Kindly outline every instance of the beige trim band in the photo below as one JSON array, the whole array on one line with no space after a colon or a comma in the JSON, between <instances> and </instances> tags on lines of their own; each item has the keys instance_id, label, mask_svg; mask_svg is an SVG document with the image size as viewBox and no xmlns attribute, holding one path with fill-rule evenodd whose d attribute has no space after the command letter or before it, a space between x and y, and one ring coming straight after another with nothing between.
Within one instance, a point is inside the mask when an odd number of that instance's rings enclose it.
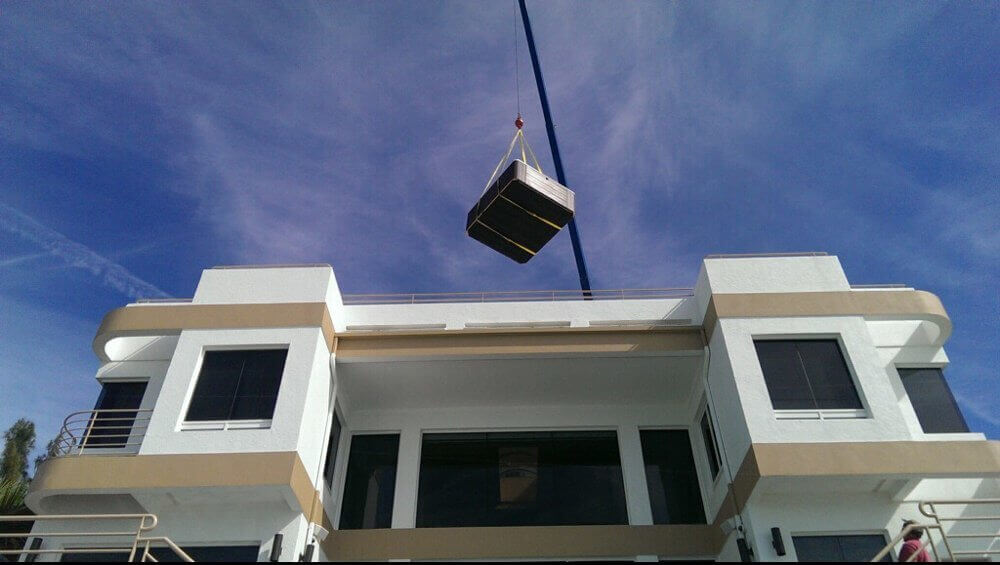
<instances>
[{"instance_id":1,"label":"beige trim band","mask_svg":"<svg viewBox=\"0 0 1000 565\"><path fill-rule=\"evenodd\" d=\"M597 558L617 557L628 558L640 555L651 555L675 557L701 557L718 555L724 541L721 530L710 525L599 525L593 526L481 527L345 530L333 530L322 545L326 557L333 561L349 561L403 559L471 559L558 558L584 557Z\"/></svg>"},{"instance_id":2,"label":"beige trim band","mask_svg":"<svg viewBox=\"0 0 1000 565\"><path fill-rule=\"evenodd\" d=\"M109 361L105 347L110 340L122 336L176 334L183 330L196 329L238 329L261 328L318 327L322 329L327 347L332 350L334 331L331 315L325 302L315 303L241 304L217 305L182 304L178 305L140 305L124 307L113 310L104 317L93 342L94 352L104 361Z\"/></svg>"},{"instance_id":3,"label":"beige trim band","mask_svg":"<svg viewBox=\"0 0 1000 565\"><path fill-rule=\"evenodd\" d=\"M66 456L47 460L31 482L28 500L33 506L43 498L57 494L126 493L134 490L213 487L259 487L263 486L288 487L299 505L298 510L309 516L314 497L315 490L303 464L296 452L268 452L260 453L174 454L123 456Z\"/></svg>"},{"instance_id":4,"label":"beige trim band","mask_svg":"<svg viewBox=\"0 0 1000 565\"><path fill-rule=\"evenodd\" d=\"M585 327L583 331L568 328L560 331L549 330L464 331L447 334L405 335L383 334L338 336L337 359L344 360L371 358L443 357L490 355L545 354L650 354L681 351L703 351L704 342L700 330L669 330L644 328L640 330L595 330Z\"/></svg>"},{"instance_id":5,"label":"beige trim band","mask_svg":"<svg viewBox=\"0 0 1000 565\"><path fill-rule=\"evenodd\" d=\"M1000 477L1000 441L891 441L885 442L787 443L755 443L745 456L732 484L732 491L739 508L743 508L750 499L758 483L763 479L806 477L858 477L873 476L899 478L975 478Z\"/></svg>"},{"instance_id":6,"label":"beige trim band","mask_svg":"<svg viewBox=\"0 0 1000 565\"><path fill-rule=\"evenodd\" d=\"M846 316L851 315L890 319L911 318L926 319L937 324L941 330L941 343L951 334L952 324L939 298L933 294L925 291L892 290L888 291L854 291L732 294L713 294L709 302L703 324L710 339L719 318L753 317Z\"/></svg>"}]
</instances>

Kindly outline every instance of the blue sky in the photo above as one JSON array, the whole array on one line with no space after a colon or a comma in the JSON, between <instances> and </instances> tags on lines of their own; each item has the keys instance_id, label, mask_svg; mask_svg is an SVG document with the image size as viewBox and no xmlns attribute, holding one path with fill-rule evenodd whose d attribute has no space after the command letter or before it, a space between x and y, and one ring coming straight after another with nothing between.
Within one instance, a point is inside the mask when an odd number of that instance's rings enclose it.
<instances>
[{"instance_id":1,"label":"blue sky","mask_svg":"<svg viewBox=\"0 0 1000 565\"><path fill-rule=\"evenodd\" d=\"M39 446L55 434L66 413L91 407L98 393L91 339L104 313L139 296L191 296L202 269L219 264L319 262L331 263L347 293L575 288L577 279L566 230L526 266L517 265L464 236L464 219L512 134L514 110L513 2L387 2L255 3L4 4L0 9L0 428L25 415L39 424ZM997 373L1000 185L1000 3L711 3L531 1L531 15L594 288L691 287L704 254L822 250L839 256L852 283L904 283L939 294L955 323L946 375L972 428L1000 438ZM521 44L521 107L528 137L546 169L552 169L524 43Z\"/></svg>"}]
</instances>

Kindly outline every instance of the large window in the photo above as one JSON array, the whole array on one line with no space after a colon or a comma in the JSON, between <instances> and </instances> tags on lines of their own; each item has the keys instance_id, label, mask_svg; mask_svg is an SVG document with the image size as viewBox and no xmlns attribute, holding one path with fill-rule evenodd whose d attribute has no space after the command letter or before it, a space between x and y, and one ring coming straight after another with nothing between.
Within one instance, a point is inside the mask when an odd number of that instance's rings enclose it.
<instances>
[{"instance_id":1,"label":"large window","mask_svg":"<svg viewBox=\"0 0 1000 565\"><path fill-rule=\"evenodd\" d=\"M352 437L339 526L340 529L366 529L391 527L399 443L399 434L389 435L356 435Z\"/></svg>"},{"instance_id":2,"label":"large window","mask_svg":"<svg viewBox=\"0 0 1000 565\"><path fill-rule=\"evenodd\" d=\"M259 545L254 544L250 545L216 546L184 546L180 548L196 562L257 562L259 555ZM60 558L61 562L128 562L129 551L111 553L105 552L85 552L63 553ZM158 562L181 562L180 557L171 549L164 547L151 547L150 552Z\"/></svg>"},{"instance_id":3,"label":"large window","mask_svg":"<svg viewBox=\"0 0 1000 565\"><path fill-rule=\"evenodd\" d=\"M627 524L627 513L617 436L613 431L588 432L536 432L427 434L423 438L416 523L417 527L573 525L598 524Z\"/></svg>"},{"instance_id":4,"label":"large window","mask_svg":"<svg viewBox=\"0 0 1000 565\"><path fill-rule=\"evenodd\" d=\"M774 409L863 409L862 405L837 340L755 340L754 343L770 397Z\"/></svg>"},{"instance_id":5,"label":"large window","mask_svg":"<svg viewBox=\"0 0 1000 565\"><path fill-rule=\"evenodd\" d=\"M706 520L689 435L686 430L642 430L640 433L646 477L652 510L654 524L705 524Z\"/></svg>"},{"instance_id":6,"label":"large window","mask_svg":"<svg viewBox=\"0 0 1000 565\"><path fill-rule=\"evenodd\" d=\"M937 368L913 368L907 369L899 368L897 370L923 430L926 433L964 433L970 431L960 411L941 370Z\"/></svg>"},{"instance_id":7,"label":"large window","mask_svg":"<svg viewBox=\"0 0 1000 565\"><path fill-rule=\"evenodd\" d=\"M287 354L287 349L269 349L265 350L213 351L205 352L202 366L186 417L186 421L267 420L272 418Z\"/></svg>"},{"instance_id":8,"label":"large window","mask_svg":"<svg viewBox=\"0 0 1000 565\"><path fill-rule=\"evenodd\" d=\"M886 536L879 534L859 534L855 535L796 535L792 537L798 562L868 562L880 551L884 548L887 543ZM880 561L887 562L892 562L891 556L887 555Z\"/></svg>"},{"instance_id":9,"label":"large window","mask_svg":"<svg viewBox=\"0 0 1000 565\"><path fill-rule=\"evenodd\" d=\"M140 407L147 384L146 382L108 382L103 384L102 390L95 407L96 413L90 423L85 442L85 447L94 447L117 448L131 446L129 439L139 412L132 410ZM139 428L145 428L144 422Z\"/></svg>"},{"instance_id":10,"label":"large window","mask_svg":"<svg viewBox=\"0 0 1000 565\"><path fill-rule=\"evenodd\" d=\"M716 445L715 437L710 415L709 409L707 405L700 421L700 429L707 454L712 478L713 480L718 476L720 469L720 460Z\"/></svg>"},{"instance_id":11,"label":"large window","mask_svg":"<svg viewBox=\"0 0 1000 565\"><path fill-rule=\"evenodd\" d=\"M342 429L342 425L336 409L332 417L331 429L324 468L324 477L328 487L332 488L337 456Z\"/></svg>"}]
</instances>

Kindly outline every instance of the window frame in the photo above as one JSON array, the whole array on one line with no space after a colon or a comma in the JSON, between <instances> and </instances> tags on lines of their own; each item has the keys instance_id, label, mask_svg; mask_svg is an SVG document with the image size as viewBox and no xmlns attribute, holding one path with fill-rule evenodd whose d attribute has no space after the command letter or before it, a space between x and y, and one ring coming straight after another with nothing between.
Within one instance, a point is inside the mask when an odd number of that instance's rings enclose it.
<instances>
[{"instance_id":1,"label":"window frame","mask_svg":"<svg viewBox=\"0 0 1000 565\"><path fill-rule=\"evenodd\" d=\"M396 512L395 499L399 491L395 490L400 478L399 470L400 458L403 448L403 431L399 429L377 430L368 429L359 431L351 431L345 426L342 431L342 447L347 453L346 457L339 458L335 472L335 497L336 505L334 519L334 528L340 531L343 512L343 505L346 494L347 476L349 469L351 451L356 437L363 436L394 435L398 437L396 460L396 484L394 488L394 496L392 512L390 516L390 526L396 519Z\"/></svg>"},{"instance_id":2,"label":"window frame","mask_svg":"<svg viewBox=\"0 0 1000 565\"><path fill-rule=\"evenodd\" d=\"M189 388L179 416L178 431L209 431L251 429L269 429L274 419L274 412L270 419L237 419L215 420L188 420L187 416L199 382L206 354L217 351L243 351L286 350L286 355L279 381L278 391L276 395L274 409L276 413L281 396L282 384L284 382L292 349L290 342L272 343L222 344L202 346L189 383Z\"/></svg>"},{"instance_id":3,"label":"window frame","mask_svg":"<svg viewBox=\"0 0 1000 565\"><path fill-rule=\"evenodd\" d=\"M333 493L335 489L340 471L344 451L345 437L350 435L341 412L338 405L335 400L331 416L329 432L332 437L333 429L333 422L336 421L340 424L340 434L335 447L330 441L331 437L327 437L325 450L323 455L324 461L323 471L324 479L324 484L328 493ZM332 469L329 465L329 452L331 448L335 449L337 455L332 464ZM330 476L327 477L328 470Z\"/></svg>"},{"instance_id":4,"label":"window frame","mask_svg":"<svg viewBox=\"0 0 1000 565\"><path fill-rule=\"evenodd\" d=\"M718 484L723 473L723 461L721 449L718 440L718 434L716 430L716 425L706 398L704 399L699 410L696 414L695 424L702 439L702 443L705 449L706 461L708 465L707 469L710 476L708 486L713 489ZM711 445L714 449L715 458L718 468L714 476L711 476L712 454L708 453L707 445L705 443L704 431L701 425L702 420L707 417L708 418L709 430L711 437Z\"/></svg>"},{"instance_id":5,"label":"window frame","mask_svg":"<svg viewBox=\"0 0 1000 565\"><path fill-rule=\"evenodd\" d=\"M626 460L623 442L623 428L618 425L579 425L575 426L529 426L521 428L516 428L504 426L489 426L478 428L428 428L420 430L420 439L417 453L418 469L416 482L411 486L414 490L413 523L415 528L418 506L420 473L418 463L422 461L424 444L424 436L440 434L483 433L549 433L572 432L608 432L614 434L618 451L619 465L622 475L622 482L625 506L626 525L631 525L634 517L630 502L630 492L626 475ZM638 429L688 429L681 427L658 427L652 426L648 428L640 427ZM647 484L643 483L643 488L648 502L648 491L645 490ZM508 526L512 527L537 527L535 526ZM388 432L371 432L375 433L390 433ZM641 446L639 455L641 461Z\"/></svg>"},{"instance_id":6,"label":"window frame","mask_svg":"<svg viewBox=\"0 0 1000 565\"><path fill-rule=\"evenodd\" d=\"M856 370L851 350L847 345L841 332L818 333L754 333L750 335L752 352L753 352L773 417L777 420L836 420L871 419L870 407ZM835 341L838 347L852 385L862 408L797 408L779 409L775 408L767 384L766 377L756 347L757 341Z\"/></svg>"},{"instance_id":7,"label":"window frame","mask_svg":"<svg viewBox=\"0 0 1000 565\"><path fill-rule=\"evenodd\" d=\"M883 547L891 541L892 537L886 529L858 529L856 530L809 531L794 530L789 531L788 535L791 542L792 549L795 553L795 560L799 561L798 552L794 544L794 539L796 536L809 537L832 537L855 536L873 536L877 535L882 537L884 541ZM898 554L894 546L887 555L890 562L896 562Z\"/></svg>"},{"instance_id":8,"label":"window frame","mask_svg":"<svg viewBox=\"0 0 1000 565\"><path fill-rule=\"evenodd\" d=\"M926 363L901 363L892 365L912 410L921 433L934 438L948 439L952 437L967 437L975 434L969 426L967 418L962 411L946 378L943 373L947 365ZM906 387L905 380L899 370L935 370L939 371L952 405L964 424L965 431L933 432L925 432L920 416L913 404L909 391Z\"/></svg>"},{"instance_id":9,"label":"window frame","mask_svg":"<svg viewBox=\"0 0 1000 565\"><path fill-rule=\"evenodd\" d=\"M132 443L136 439L144 438L151 419L151 410L143 417L143 411L150 409L142 407L149 404L150 385L152 380L149 376L133 376L128 377L120 377L99 379L101 390L94 405L95 412L105 409L98 408L105 395L107 385L126 384L145 384L139 406L135 409L135 415L131 423L128 437L122 439L123 445L114 444L102 446L99 442L92 445L83 445L84 449L91 452L105 450L110 453L133 450L138 451L141 445L125 445ZM99 419L91 416L86 432L88 437L87 442L91 441L89 435L92 427ZM136 430L138 424L141 428Z\"/></svg>"},{"instance_id":10,"label":"window frame","mask_svg":"<svg viewBox=\"0 0 1000 565\"><path fill-rule=\"evenodd\" d=\"M642 449L642 433L646 431L686 431L687 433L692 454L697 483L702 501L702 509L707 524L710 510L711 506L711 497L715 484L710 479L706 483L706 476L710 474L710 470L706 466L706 462L700 461L697 455L700 449L696 437L692 430L696 425L655 425L647 426L639 425L638 430L638 457L641 464L642 475L644 479L643 486L646 501L649 505L650 511L650 518L655 526L652 508L653 503L649 489L649 480L646 474L646 466L645 455ZM704 488L708 486L713 488Z\"/></svg>"}]
</instances>

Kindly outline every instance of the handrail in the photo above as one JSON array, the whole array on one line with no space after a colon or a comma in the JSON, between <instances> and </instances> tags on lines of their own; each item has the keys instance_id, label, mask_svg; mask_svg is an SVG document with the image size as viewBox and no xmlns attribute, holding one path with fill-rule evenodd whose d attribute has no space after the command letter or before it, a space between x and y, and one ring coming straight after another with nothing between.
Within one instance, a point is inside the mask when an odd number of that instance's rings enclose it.
<instances>
[{"instance_id":1,"label":"handrail","mask_svg":"<svg viewBox=\"0 0 1000 565\"><path fill-rule=\"evenodd\" d=\"M941 560L933 532L937 532L948 560L955 561L962 557L1000 555L1000 549L994 549L1000 537L997 525L1000 520L1000 514L993 515L953 516L940 514L937 507L960 506L966 511L970 506L991 505L1000 505L1000 498L989 499L945 499L921 501L917 503L918 511L934 522L909 524L886 545L871 561L878 561L885 557L893 547L905 538L907 534L915 530L927 531L927 539L922 542L920 548L906 561L913 561L926 547L930 547L936 560ZM991 523L992 533L966 533L954 531L959 523ZM978 540L987 540L984 549L955 549L955 540Z\"/></svg>"},{"instance_id":2,"label":"handrail","mask_svg":"<svg viewBox=\"0 0 1000 565\"><path fill-rule=\"evenodd\" d=\"M57 538L96 538L101 542L106 542L108 538L116 538L131 537L130 541L120 542L129 545L71 548L66 547L43 549L39 546L12 550L0 550L0 555L30 555L88 553L108 553L129 552L128 562L133 562L141 547L140 561L157 561L149 552L152 543L163 543L181 560L187 562L195 562L187 553L168 538L163 536L149 537L143 535L156 527L159 519L153 514L76 514L72 515L34 515L0 516L0 522L32 522L47 521L51 522L84 521L88 523L103 520L138 520L136 529L126 531L44 532L34 533L30 532L0 533L0 538L32 538L36 539Z\"/></svg>"},{"instance_id":3,"label":"handrail","mask_svg":"<svg viewBox=\"0 0 1000 565\"><path fill-rule=\"evenodd\" d=\"M454 292L426 293L386 293L346 294L341 297L345 305L402 304L433 303L462 303L559 301L586 300L630 300L680 298L693 296L694 288L654 288L652 289L612 289L588 291L589 296L585 296L581 290L532 290L510 291Z\"/></svg>"},{"instance_id":4,"label":"handrail","mask_svg":"<svg viewBox=\"0 0 1000 565\"><path fill-rule=\"evenodd\" d=\"M733 254L710 254L705 256L705 259L725 259L748 258L776 258L799 257L817 257L828 256L827 252L775 252L773 253L755 253Z\"/></svg>"},{"instance_id":5,"label":"handrail","mask_svg":"<svg viewBox=\"0 0 1000 565\"><path fill-rule=\"evenodd\" d=\"M193 298L138 298L135 303L138 304L162 304L185 303L189 303L193 302Z\"/></svg>"},{"instance_id":6,"label":"handrail","mask_svg":"<svg viewBox=\"0 0 1000 565\"><path fill-rule=\"evenodd\" d=\"M88 450L100 449L137 450L144 438L151 417L152 409L101 409L75 412L66 417L56 441L56 456L82 455Z\"/></svg>"}]
</instances>

